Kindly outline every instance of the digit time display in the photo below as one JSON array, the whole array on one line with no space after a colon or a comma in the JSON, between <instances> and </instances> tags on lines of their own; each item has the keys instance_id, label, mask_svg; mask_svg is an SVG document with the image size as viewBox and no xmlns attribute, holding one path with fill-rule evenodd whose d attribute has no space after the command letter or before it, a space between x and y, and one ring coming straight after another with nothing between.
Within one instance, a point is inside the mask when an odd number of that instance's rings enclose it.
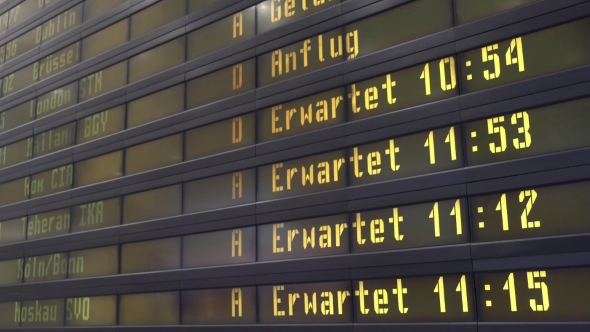
<instances>
[{"instance_id":1,"label":"digit time display","mask_svg":"<svg viewBox=\"0 0 590 332\"><path fill-rule=\"evenodd\" d=\"M587 281L590 275L590 269L586 268L556 270L544 269L522 271L476 274L478 298L478 304L482 321L588 321L590 316L590 307L585 305L590 297L590 288Z\"/></svg>"},{"instance_id":2,"label":"digit time display","mask_svg":"<svg viewBox=\"0 0 590 332\"><path fill-rule=\"evenodd\" d=\"M527 188L520 190L481 196L470 197L473 225L474 242L479 242L505 240L523 238L590 232L590 226L587 221L587 217L590 213L590 182L580 182L555 186Z\"/></svg>"},{"instance_id":3,"label":"digit time display","mask_svg":"<svg viewBox=\"0 0 590 332\"><path fill-rule=\"evenodd\" d=\"M590 63L590 41L587 37L587 32L590 28L590 18L582 19L537 32L485 46L481 48L459 54L458 61L460 68L463 93L469 93L555 72L584 65Z\"/></svg>"},{"instance_id":4,"label":"digit time display","mask_svg":"<svg viewBox=\"0 0 590 332\"><path fill-rule=\"evenodd\" d=\"M590 126L590 98L581 99L530 110L524 110L469 123L463 125L466 139L467 165L474 165L511 159L583 147L590 145L590 136L587 131Z\"/></svg>"}]
</instances>

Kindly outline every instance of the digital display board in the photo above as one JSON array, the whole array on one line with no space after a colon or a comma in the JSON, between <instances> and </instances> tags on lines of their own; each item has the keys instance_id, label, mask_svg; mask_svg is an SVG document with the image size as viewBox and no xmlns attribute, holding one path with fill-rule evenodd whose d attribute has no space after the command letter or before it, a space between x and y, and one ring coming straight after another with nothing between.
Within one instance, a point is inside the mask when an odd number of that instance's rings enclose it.
<instances>
[{"instance_id":1,"label":"digital display board","mask_svg":"<svg viewBox=\"0 0 590 332\"><path fill-rule=\"evenodd\" d=\"M360 280L354 282L355 320L361 323L425 322L466 321L474 321L476 317L473 292L473 280L471 275L446 275L440 276L415 277L377 280Z\"/></svg>"},{"instance_id":2,"label":"digital display board","mask_svg":"<svg viewBox=\"0 0 590 332\"><path fill-rule=\"evenodd\" d=\"M537 322L558 321L587 321L590 316L590 308L584 304L590 296L590 290L587 284L590 271L588 268L575 268L571 269L549 269L476 274L478 298L481 321L533 321Z\"/></svg>"},{"instance_id":3,"label":"digital display board","mask_svg":"<svg viewBox=\"0 0 590 332\"><path fill-rule=\"evenodd\" d=\"M474 165L511 159L589 146L590 140L587 130L590 126L590 98L581 99L530 110L525 110L465 124L464 128L466 140L467 161L468 165Z\"/></svg>"},{"instance_id":4,"label":"digital display board","mask_svg":"<svg viewBox=\"0 0 590 332\"><path fill-rule=\"evenodd\" d=\"M240 287L238 288L216 289L190 290L181 292L182 324L186 325L233 324L252 324L256 323L256 287Z\"/></svg>"},{"instance_id":5,"label":"digital display board","mask_svg":"<svg viewBox=\"0 0 590 332\"><path fill-rule=\"evenodd\" d=\"M563 96L556 90L526 108L520 92L484 106L493 115L431 126L418 132L405 122L420 111L436 116L438 104L459 106L452 115L469 113L460 96L521 81L526 93L537 93L549 78L529 79L566 70L579 81L555 80L555 89L579 83L581 67L590 64L586 4L546 4L532 0L502 0L477 3L461 0L430 0L346 3L338 0L267 0L232 7L216 0L157 1L136 6L121 0L88 0L45 11L55 0L10 1L0 12L0 63L4 63L0 87L4 101L0 115L2 182L0 186L0 254L11 259L0 262L0 293L7 294L21 286L44 290L55 285L66 288L71 278L109 284L107 276L126 274L195 273L223 270L232 275L220 284L179 283L172 293L123 294L125 287L99 296L48 298L46 294L0 303L0 327L286 324L459 324L474 322L586 322L590 314L585 308L587 266L558 270L551 266L526 270L492 270L482 273L430 271L391 277L392 262L367 260L367 268L385 272L363 280L361 274L331 273L330 267L313 264L392 254L399 257L426 250L468 248L469 243L508 241L519 246L528 238L586 236L588 179L576 175L564 181L533 183L454 194L437 200L399 193L402 203L384 197L367 199L358 210L346 205L359 189L371 191L372 184L428 174L469 167L495 171L497 163L544 154L547 159L559 158L558 152L589 147L587 109L590 104L584 85L574 86ZM177 233L161 233L167 237L93 248L94 230L115 227L96 234L118 234L117 225L160 221L185 214ZM191 160L185 173L158 189L149 178L143 187L116 188L96 194L93 184L153 170L158 172ZM120 133L93 146L146 133L144 125L167 118L182 119L186 124L167 125L162 121L148 127L167 130L166 134L124 145L122 149L86 159L75 146ZM305 263L330 277L269 281L259 278L258 264L279 274ZM438 36L458 38L462 33L474 49L458 53L428 44ZM72 240L84 239L79 247L13 257L13 251ZM194 60L180 76L144 89L145 84L127 86ZM335 191L351 195L326 209L313 199L329 197ZM483 18L487 21L473 24L476 30L490 23L485 43L464 24ZM386 131L394 123L391 133L374 141L370 130ZM515 18L518 13L539 23L537 29ZM211 216L236 220L237 225L206 219ZM272 201L303 195L292 206L287 199L275 206ZM329 85L307 85L323 78L325 68ZM73 154L46 167L46 162L67 153ZM255 152L255 158L233 159L245 152ZM338 137L339 143L332 148L327 140ZM527 32L509 34L517 25ZM382 64L390 62L396 68L388 71ZM81 104L102 95L100 102ZM362 146L350 142L364 136ZM124 284L138 276L126 275ZM219 50L220 59L209 59Z\"/></svg>"},{"instance_id":6,"label":"digital display board","mask_svg":"<svg viewBox=\"0 0 590 332\"><path fill-rule=\"evenodd\" d=\"M458 62L463 93L469 93L555 72L584 65L590 63L590 41L586 36L586 32L590 27L590 17L578 20L551 28L496 43L477 49L458 54Z\"/></svg>"},{"instance_id":7,"label":"digital display board","mask_svg":"<svg viewBox=\"0 0 590 332\"><path fill-rule=\"evenodd\" d=\"M259 322L263 324L290 324L295 323L299 324L314 323L353 323L353 302L350 282L346 281L300 284L291 284L267 286L258 286Z\"/></svg>"}]
</instances>

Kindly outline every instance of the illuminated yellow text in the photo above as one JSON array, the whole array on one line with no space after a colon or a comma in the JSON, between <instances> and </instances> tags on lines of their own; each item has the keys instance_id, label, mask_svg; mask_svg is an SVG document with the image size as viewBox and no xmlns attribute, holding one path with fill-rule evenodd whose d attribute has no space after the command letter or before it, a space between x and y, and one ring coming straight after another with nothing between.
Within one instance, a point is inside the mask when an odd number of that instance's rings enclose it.
<instances>
[{"instance_id":1,"label":"illuminated yellow text","mask_svg":"<svg viewBox=\"0 0 590 332\"><path fill-rule=\"evenodd\" d=\"M277 77L291 72L295 72L299 69L305 68L309 66L311 57L317 57L320 62L326 61L326 58L341 58L345 53L348 59L354 58L359 54L358 41L358 29L347 33L345 36L340 35L325 41L323 35L319 35L315 38L306 40L301 43L301 47L297 52L295 51L284 54L283 50L279 49L272 52L271 61L271 73L272 77ZM343 50L343 39L345 44Z\"/></svg>"},{"instance_id":2,"label":"illuminated yellow text","mask_svg":"<svg viewBox=\"0 0 590 332\"><path fill-rule=\"evenodd\" d=\"M294 15L299 12L306 11L312 7L318 7L332 0L271 0L270 6L271 8L271 22L274 23L281 21L281 19L290 17Z\"/></svg>"},{"instance_id":3,"label":"illuminated yellow text","mask_svg":"<svg viewBox=\"0 0 590 332\"><path fill-rule=\"evenodd\" d=\"M348 297L350 297L350 292L346 290L331 292L327 291L323 292L315 292L311 293L303 292L296 292L283 294L285 286L273 286L273 290L274 316L293 316L296 306L303 307L305 315L321 315L326 316L339 315L343 315L343 305ZM318 308L318 301L319 303L319 311Z\"/></svg>"},{"instance_id":4,"label":"illuminated yellow text","mask_svg":"<svg viewBox=\"0 0 590 332\"><path fill-rule=\"evenodd\" d=\"M343 233L348 227L347 223L342 223L334 225L319 225L308 228L302 227L298 228L294 227L293 223L287 223L287 228L283 222L278 224L273 224L273 253L280 253L293 251L321 249L327 248L340 247L342 242L342 237L347 235Z\"/></svg>"},{"instance_id":5,"label":"illuminated yellow text","mask_svg":"<svg viewBox=\"0 0 590 332\"><path fill-rule=\"evenodd\" d=\"M273 134L291 130L293 128L305 127L316 123L320 123L331 119L335 119L339 114L338 110L343 100L343 96L336 96L329 99L321 100L289 109L283 109L283 105L279 105L272 107L271 112L272 119L271 126L271 131Z\"/></svg>"},{"instance_id":6,"label":"illuminated yellow text","mask_svg":"<svg viewBox=\"0 0 590 332\"><path fill-rule=\"evenodd\" d=\"M340 169L345 162L345 158L339 158L337 159L324 161L317 164L311 164L307 166L285 168L283 163L272 164L272 188L273 192L277 192L285 190L293 190L295 183L301 183L302 187L311 186L318 186L344 180L339 175Z\"/></svg>"}]
</instances>

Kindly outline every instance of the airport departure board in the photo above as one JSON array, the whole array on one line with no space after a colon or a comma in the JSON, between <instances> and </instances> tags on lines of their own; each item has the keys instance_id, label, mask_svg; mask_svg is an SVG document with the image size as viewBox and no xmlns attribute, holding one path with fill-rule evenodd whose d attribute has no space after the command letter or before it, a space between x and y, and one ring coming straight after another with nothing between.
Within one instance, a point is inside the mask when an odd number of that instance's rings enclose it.
<instances>
[{"instance_id":1,"label":"airport departure board","mask_svg":"<svg viewBox=\"0 0 590 332\"><path fill-rule=\"evenodd\" d=\"M124 327L166 330L225 327L255 331L304 329L437 331L442 328L472 331L514 328L530 331L545 323L560 331L590 327L590 262L586 243L590 232L590 88L590 2L586 0L403 0L162 0L0 1L0 329L35 331L74 328Z\"/></svg>"}]
</instances>

